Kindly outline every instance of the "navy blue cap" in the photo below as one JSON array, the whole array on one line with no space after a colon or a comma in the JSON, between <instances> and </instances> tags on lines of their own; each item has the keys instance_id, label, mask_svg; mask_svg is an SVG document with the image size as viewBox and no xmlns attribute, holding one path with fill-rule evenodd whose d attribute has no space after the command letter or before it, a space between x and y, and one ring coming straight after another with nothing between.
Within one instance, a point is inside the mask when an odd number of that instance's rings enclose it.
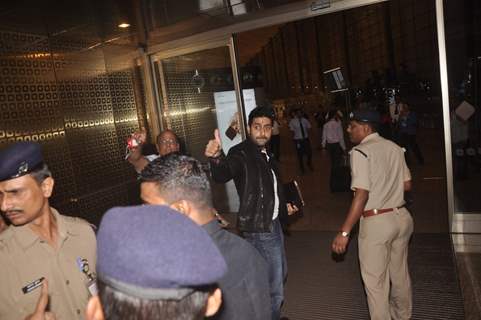
<instances>
[{"instance_id":1,"label":"navy blue cap","mask_svg":"<svg viewBox=\"0 0 481 320\"><path fill-rule=\"evenodd\" d=\"M356 110L352 112L351 112L349 116L350 120L355 121L361 122L376 123L374 124L380 123L380 115L377 111L367 110Z\"/></svg>"},{"instance_id":2,"label":"navy blue cap","mask_svg":"<svg viewBox=\"0 0 481 320\"><path fill-rule=\"evenodd\" d=\"M145 206L118 207L108 210L103 217L97 235L97 268L98 278L116 290L135 297L146 299L181 299L192 292L195 288L214 284L225 274L227 267L222 255L206 231L182 214L166 206L154 205L143 205Z\"/></svg>"},{"instance_id":3,"label":"navy blue cap","mask_svg":"<svg viewBox=\"0 0 481 320\"><path fill-rule=\"evenodd\" d=\"M0 151L0 181L12 179L20 177L29 173L40 166L43 162L43 158L40 144L33 142L18 142Z\"/></svg>"}]
</instances>

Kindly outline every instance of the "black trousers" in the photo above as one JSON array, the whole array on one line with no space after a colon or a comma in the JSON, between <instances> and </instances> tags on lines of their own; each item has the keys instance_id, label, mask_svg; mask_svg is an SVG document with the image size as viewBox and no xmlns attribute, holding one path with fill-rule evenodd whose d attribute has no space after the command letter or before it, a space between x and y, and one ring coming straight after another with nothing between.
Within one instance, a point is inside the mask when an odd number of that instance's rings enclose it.
<instances>
[{"instance_id":1,"label":"black trousers","mask_svg":"<svg viewBox=\"0 0 481 320\"><path fill-rule=\"evenodd\" d=\"M305 171L304 164L304 156L308 157L307 158L307 163L309 168L312 169L312 152L310 142L308 138L304 139L294 139L295 146L298 158L300 170L303 172Z\"/></svg>"},{"instance_id":2,"label":"black trousers","mask_svg":"<svg viewBox=\"0 0 481 320\"><path fill-rule=\"evenodd\" d=\"M327 145L326 146L330 156L331 165L331 169L337 166L340 166L341 164L342 157L343 151L339 143L327 143Z\"/></svg>"},{"instance_id":3,"label":"black trousers","mask_svg":"<svg viewBox=\"0 0 481 320\"><path fill-rule=\"evenodd\" d=\"M345 173L342 169L343 164L342 160L343 151L339 143L327 143L326 147L329 153L331 165L329 183L330 191L333 192L345 191L346 185L348 189L347 183L345 177L340 173Z\"/></svg>"}]
</instances>

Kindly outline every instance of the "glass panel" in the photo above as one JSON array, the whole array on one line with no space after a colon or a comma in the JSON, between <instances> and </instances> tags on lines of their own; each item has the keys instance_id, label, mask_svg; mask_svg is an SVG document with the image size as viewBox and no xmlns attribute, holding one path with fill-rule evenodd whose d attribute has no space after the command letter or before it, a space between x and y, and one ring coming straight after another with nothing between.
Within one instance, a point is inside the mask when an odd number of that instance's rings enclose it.
<instances>
[{"instance_id":1,"label":"glass panel","mask_svg":"<svg viewBox=\"0 0 481 320\"><path fill-rule=\"evenodd\" d=\"M181 139L188 154L198 159L205 159L204 152L207 142L212 139L214 130L219 127L225 153L229 147L241 141L240 133L235 131L230 140L225 133L231 122L237 120L236 114L239 109L238 107L234 88L229 49L227 46L187 54L161 60L161 67L160 74L162 81L164 99L162 108L163 120ZM218 210L224 212L228 211L233 212L237 211L238 205L238 200L234 185L231 182L225 185L213 184L214 192L214 200Z\"/></svg>"},{"instance_id":2,"label":"glass panel","mask_svg":"<svg viewBox=\"0 0 481 320\"><path fill-rule=\"evenodd\" d=\"M336 12L240 33L236 35L242 88L255 88L256 92L263 92L266 98L275 108L281 125L280 138L281 167L284 179L297 179L303 189L306 202L304 217L311 217L314 222L320 215L319 206L345 203L345 199L329 191L330 164L328 152L313 150L314 172L298 177L296 146L292 141L293 137L288 127L291 111L300 108L306 113L313 127L308 135L313 149L320 149L322 130L327 112L341 109L344 115L343 123L346 127L348 110L367 108L381 111L383 121L379 133L407 149L406 158L412 174L413 190L407 198L410 210L416 217L416 232L443 232L448 231L446 183L445 175L446 171L441 95L434 0L392 0L347 10ZM336 221L332 225L324 224L321 228L335 230L340 222ZM339 73L331 70L339 70L347 87L342 86L336 77ZM303 218L293 223L292 227L301 226L307 219ZM396 103L394 92L401 98ZM345 136L349 148L353 147Z\"/></svg>"},{"instance_id":3,"label":"glass panel","mask_svg":"<svg viewBox=\"0 0 481 320\"><path fill-rule=\"evenodd\" d=\"M455 200L455 212L470 213L481 212L481 198L479 194L481 187L481 119L480 101L481 97L481 25L479 21L481 17L481 3L477 1L466 1L450 0L445 2L444 12L445 16L446 43L450 98L452 156Z\"/></svg>"},{"instance_id":4,"label":"glass panel","mask_svg":"<svg viewBox=\"0 0 481 320\"><path fill-rule=\"evenodd\" d=\"M228 47L220 47L165 59L161 61L165 88L164 96L163 114L168 126L182 138L188 153L197 158L202 159L207 141L213 137L213 133L217 125L215 98L215 93L234 90L229 51ZM237 112L237 104L231 104L232 113Z\"/></svg>"}]
</instances>

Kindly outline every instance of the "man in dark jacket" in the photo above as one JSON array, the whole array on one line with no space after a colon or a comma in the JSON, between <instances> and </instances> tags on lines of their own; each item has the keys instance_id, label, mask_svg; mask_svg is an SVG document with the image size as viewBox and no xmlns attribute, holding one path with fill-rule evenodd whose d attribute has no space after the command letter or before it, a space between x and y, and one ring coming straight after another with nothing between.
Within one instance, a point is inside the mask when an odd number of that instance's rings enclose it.
<instances>
[{"instance_id":1,"label":"man in dark jacket","mask_svg":"<svg viewBox=\"0 0 481 320\"><path fill-rule=\"evenodd\" d=\"M158 205L167 205L185 215L203 228L210 236L223 256L228 268L227 272L218 282L221 289L223 302L220 311L211 319L222 320L262 320L269 319L271 315L268 276L268 266L257 250L245 240L234 234L221 228L214 214L210 184L206 174L202 170L201 163L193 158L175 153L171 153L153 160L140 173L141 187L141 197L144 203Z\"/></svg>"},{"instance_id":2,"label":"man in dark jacket","mask_svg":"<svg viewBox=\"0 0 481 320\"><path fill-rule=\"evenodd\" d=\"M287 267L280 220L297 211L296 207L285 203L279 172L273 157L267 153L266 146L271 137L274 115L272 109L259 107L250 112L248 121L249 138L230 149L227 156L222 155L221 144L218 130L215 131L215 139L210 140L205 150L205 154L210 160L212 177L216 182L225 183L233 178L240 200L240 205L237 222L238 227L247 241L257 248L269 265L269 277L272 307L272 319L279 319L281 306L284 298L283 287L283 282L287 272Z\"/></svg>"}]
</instances>

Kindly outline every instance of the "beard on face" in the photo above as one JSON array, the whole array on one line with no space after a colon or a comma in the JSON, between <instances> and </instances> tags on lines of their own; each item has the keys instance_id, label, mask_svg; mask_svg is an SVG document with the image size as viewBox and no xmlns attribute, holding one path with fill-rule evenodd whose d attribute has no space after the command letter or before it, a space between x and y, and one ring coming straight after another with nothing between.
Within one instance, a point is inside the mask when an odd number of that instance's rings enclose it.
<instances>
[{"instance_id":1,"label":"beard on face","mask_svg":"<svg viewBox=\"0 0 481 320\"><path fill-rule=\"evenodd\" d=\"M268 138L266 137L257 137L253 140L255 140L256 144L260 146L264 146L268 142Z\"/></svg>"}]
</instances>

